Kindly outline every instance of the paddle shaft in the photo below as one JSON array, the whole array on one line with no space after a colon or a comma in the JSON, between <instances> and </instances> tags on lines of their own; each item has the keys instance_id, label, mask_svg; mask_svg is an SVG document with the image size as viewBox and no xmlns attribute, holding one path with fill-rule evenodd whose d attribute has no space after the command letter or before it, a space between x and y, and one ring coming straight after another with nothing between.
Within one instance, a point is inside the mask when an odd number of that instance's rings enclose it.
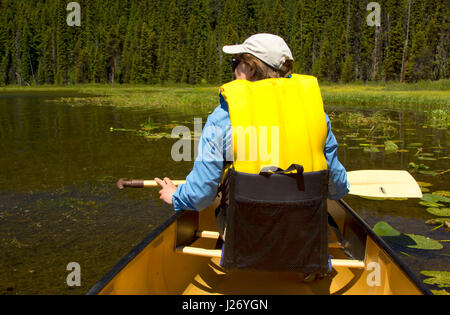
<instances>
[{"instance_id":1,"label":"paddle shaft","mask_svg":"<svg viewBox=\"0 0 450 315\"><path fill-rule=\"evenodd\" d=\"M153 180L134 180L126 181L122 179L121 179L117 182L117 186L119 189L128 188L149 188L158 187L159 185ZM185 183L185 180L173 180L172 182L177 186L181 184Z\"/></svg>"}]
</instances>

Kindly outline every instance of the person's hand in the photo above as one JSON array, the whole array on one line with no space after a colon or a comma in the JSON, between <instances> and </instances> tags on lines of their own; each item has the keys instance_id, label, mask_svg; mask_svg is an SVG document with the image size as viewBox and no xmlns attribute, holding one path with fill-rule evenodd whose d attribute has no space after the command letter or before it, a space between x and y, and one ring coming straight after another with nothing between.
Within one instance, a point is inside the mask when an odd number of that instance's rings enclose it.
<instances>
[{"instance_id":1,"label":"person's hand","mask_svg":"<svg viewBox=\"0 0 450 315\"><path fill-rule=\"evenodd\" d=\"M159 185L163 188L159 191L160 197L160 199L167 203L167 204L172 205L172 199L173 195L177 189L177 188L169 178L165 177L164 180L157 178L154 179L158 185Z\"/></svg>"}]
</instances>

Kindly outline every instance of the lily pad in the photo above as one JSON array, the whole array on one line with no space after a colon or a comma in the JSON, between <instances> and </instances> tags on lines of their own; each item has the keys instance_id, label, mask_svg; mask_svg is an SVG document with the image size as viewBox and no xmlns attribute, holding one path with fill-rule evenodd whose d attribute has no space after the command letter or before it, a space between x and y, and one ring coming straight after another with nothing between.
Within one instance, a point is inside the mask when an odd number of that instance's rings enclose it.
<instances>
[{"instance_id":1,"label":"lily pad","mask_svg":"<svg viewBox=\"0 0 450 315\"><path fill-rule=\"evenodd\" d=\"M137 130L135 129L130 129L120 128L116 128L110 127L110 131L114 131L129 132L137 132Z\"/></svg>"},{"instance_id":2,"label":"lily pad","mask_svg":"<svg viewBox=\"0 0 450 315\"><path fill-rule=\"evenodd\" d=\"M420 169L421 170L427 170L430 168L422 163L420 164L419 165L414 163L415 162L410 162L408 165L409 168L412 168L416 170Z\"/></svg>"},{"instance_id":3,"label":"lily pad","mask_svg":"<svg viewBox=\"0 0 450 315\"><path fill-rule=\"evenodd\" d=\"M389 198L379 197L375 197L363 196L359 196L359 197L364 199L378 201L382 200L386 200Z\"/></svg>"},{"instance_id":4,"label":"lily pad","mask_svg":"<svg viewBox=\"0 0 450 315\"><path fill-rule=\"evenodd\" d=\"M450 272L446 271L421 271L421 274L431 278L428 278L423 281L425 284L434 285L438 286L439 288L450 287Z\"/></svg>"},{"instance_id":5,"label":"lily pad","mask_svg":"<svg viewBox=\"0 0 450 315\"><path fill-rule=\"evenodd\" d=\"M443 205L438 203L432 202L422 201L420 202L419 203L419 204L425 207L432 207L436 208L438 207L442 207Z\"/></svg>"},{"instance_id":6,"label":"lily pad","mask_svg":"<svg viewBox=\"0 0 450 315\"><path fill-rule=\"evenodd\" d=\"M443 289L441 290L430 290L433 294L434 295L450 295L450 293Z\"/></svg>"},{"instance_id":7,"label":"lily pad","mask_svg":"<svg viewBox=\"0 0 450 315\"><path fill-rule=\"evenodd\" d=\"M388 200L399 201L403 201L408 200L408 198L402 197L375 197L363 196L359 196L359 197L364 199L377 201Z\"/></svg>"},{"instance_id":8,"label":"lily pad","mask_svg":"<svg viewBox=\"0 0 450 315\"><path fill-rule=\"evenodd\" d=\"M382 220L375 225L373 229L375 233L382 237L385 241L389 243L391 242L404 247L417 249L430 250L439 250L443 248L443 246L440 242L421 235L418 235L406 233L402 233L395 229L387 223Z\"/></svg>"},{"instance_id":9,"label":"lily pad","mask_svg":"<svg viewBox=\"0 0 450 315\"><path fill-rule=\"evenodd\" d=\"M436 191L431 194L436 195L437 195L445 197L450 198L450 191L445 191L441 190L443 191Z\"/></svg>"},{"instance_id":10,"label":"lily pad","mask_svg":"<svg viewBox=\"0 0 450 315\"><path fill-rule=\"evenodd\" d=\"M450 202L450 198L436 194L423 194L422 198L420 198L424 201L429 202Z\"/></svg>"},{"instance_id":11,"label":"lily pad","mask_svg":"<svg viewBox=\"0 0 450 315\"><path fill-rule=\"evenodd\" d=\"M166 133L162 132L160 133L142 133L142 135L148 139L158 139L167 138L171 138L171 134Z\"/></svg>"},{"instance_id":12,"label":"lily pad","mask_svg":"<svg viewBox=\"0 0 450 315\"><path fill-rule=\"evenodd\" d=\"M443 246L439 241L431 239L422 235L408 234L405 233L404 236L408 237L413 240L416 243L411 245L411 244L405 245L410 248L411 248L427 250L439 250L443 248Z\"/></svg>"},{"instance_id":13,"label":"lily pad","mask_svg":"<svg viewBox=\"0 0 450 315\"><path fill-rule=\"evenodd\" d=\"M422 170L424 171L419 171L420 174L427 175L435 176L439 174L438 172L432 171L428 171Z\"/></svg>"},{"instance_id":14,"label":"lily pad","mask_svg":"<svg viewBox=\"0 0 450 315\"><path fill-rule=\"evenodd\" d=\"M373 231L378 235L383 237L384 236L400 236L401 234L399 231L395 229L385 221L381 221L374 225Z\"/></svg>"},{"instance_id":15,"label":"lily pad","mask_svg":"<svg viewBox=\"0 0 450 315\"><path fill-rule=\"evenodd\" d=\"M421 156L419 156L418 159L421 160L425 160L434 161L438 160L436 158Z\"/></svg>"},{"instance_id":16,"label":"lily pad","mask_svg":"<svg viewBox=\"0 0 450 315\"><path fill-rule=\"evenodd\" d=\"M372 153L376 153L381 151L377 148L373 146L369 147L365 147L363 151L365 152Z\"/></svg>"},{"instance_id":17,"label":"lily pad","mask_svg":"<svg viewBox=\"0 0 450 315\"><path fill-rule=\"evenodd\" d=\"M435 219L430 219L426 221L426 224L433 225L443 225L447 223L448 222L450 222L450 219L448 218L433 218Z\"/></svg>"},{"instance_id":18,"label":"lily pad","mask_svg":"<svg viewBox=\"0 0 450 315\"><path fill-rule=\"evenodd\" d=\"M419 182L417 182L420 187L431 187L432 185L431 183L418 181Z\"/></svg>"},{"instance_id":19,"label":"lily pad","mask_svg":"<svg viewBox=\"0 0 450 315\"><path fill-rule=\"evenodd\" d=\"M436 216L445 217L450 217L450 208L436 208L432 207L434 208L427 208L426 211Z\"/></svg>"},{"instance_id":20,"label":"lily pad","mask_svg":"<svg viewBox=\"0 0 450 315\"><path fill-rule=\"evenodd\" d=\"M398 147L394 142L390 141L385 141L384 145L385 147L385 151L388 152L397 152L399 148Z\"/></svg>"}]
</instances>

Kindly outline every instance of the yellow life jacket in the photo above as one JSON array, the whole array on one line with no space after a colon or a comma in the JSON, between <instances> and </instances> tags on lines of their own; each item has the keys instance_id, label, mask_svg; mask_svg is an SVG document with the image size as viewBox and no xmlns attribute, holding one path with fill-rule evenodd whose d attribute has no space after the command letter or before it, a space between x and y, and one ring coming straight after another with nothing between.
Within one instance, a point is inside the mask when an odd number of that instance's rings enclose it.
<instances>
[{"instance_id":1,"label":"yellow life jacket","mask_svg":"<svg viewBox=\"0 0 450 315\"><path fill-rule=\"evenodd\" d=\"M264 166L276 166L285 170L293 163L302 165L305 172L327 170L327 163L323 152L327 136L326 120L319 86L316 78L312 76L293 74L291 78L285 78L269 79L252 82L245 80L236 80L222 86L219 91L228 104L232 130L232 144L234 157L233 162L235 170L239 172L258 174Z\"/></svg>"}]
</instances>

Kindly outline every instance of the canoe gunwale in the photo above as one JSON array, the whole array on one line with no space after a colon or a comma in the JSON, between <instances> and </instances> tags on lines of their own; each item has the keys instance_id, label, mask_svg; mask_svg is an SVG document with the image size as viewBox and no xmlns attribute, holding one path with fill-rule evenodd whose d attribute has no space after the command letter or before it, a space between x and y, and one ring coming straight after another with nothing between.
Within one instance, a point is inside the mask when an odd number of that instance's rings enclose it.
<instances>
[{"instance_id":1,"label":"canoe gunwale","mask_svg":"<svg viewBox=\"0 0 450 315\"><path fill-rule=\"evenodd\" d=\"M192 219L190 215L188 215L193 211L177 211L169 218L144 239L114 265L101 279L90 288L86 295L98 295L111 281L118 274L155 239L160 235L171 225L179 220L182 221L187 221L187 224L189 231ZM391 258L393 262L399 266L409 280L414 283L417 288L425 295L432 295L431 291L420 280L381 237L377 235L367 223L346 203L342 200L335 201L346 210L345 211L353 217L362 227L370 238ZM177 235L177 244L180 243L180 235ZM187 220L181 219L185 215ZM182 239L181 243L185 243Z\"/></svg>"},{"instance_id":2,"label":"canoe gunwale","mask_svg":"<svg viewBox=\"0 0 450 315\"><path fill-rule=\"evenodd\" d=\"M405 274L416 286L424 295L433 295L429 289L423 283L400 258L396 252L378 235L374 232L370 226L354 211L347 203L342 200L336 200L340 205L345 208L345 209L364 229L368 235L380 248L384 250L387 254L400 268Z\"/></svg>"}]
</instances>

